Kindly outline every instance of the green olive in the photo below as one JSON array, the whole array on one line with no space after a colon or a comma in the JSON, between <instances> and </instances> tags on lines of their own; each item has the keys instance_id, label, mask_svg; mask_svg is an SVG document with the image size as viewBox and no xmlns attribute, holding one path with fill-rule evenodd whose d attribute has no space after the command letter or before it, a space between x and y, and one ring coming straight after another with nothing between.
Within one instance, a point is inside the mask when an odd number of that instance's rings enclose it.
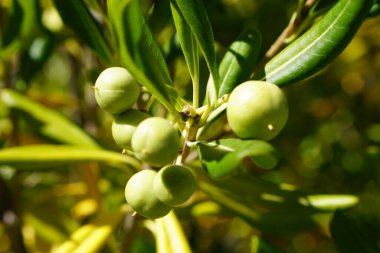
<instances>
[{"instance_id":1,"label":"green olive","mask_svg":"<svg viewBox=\"0 0 380 253\"><path fill-rule=\"evenodd\" d=\"M135 109L131 109L115 116L112 126L112 135L117 145L123 148L127 149L131 149L131 142L133 134L138 124L150 116L146 113L142 112Z\"/></svg>"},{"instance_id":2,"label":"green olive","mask_svg":"<svg viewBox=\"0 0 380 253\"><path fill-rule=\"evenodd\" d=\"M127 183L125 189L125 197L127 202L134 210L138 214L147 218L154 219L160 218L166 215L171 209L171 207L163 203L159 200L154 192L153 185L154 180L157 174L157 172L153 170L142 170L132 176Z\"/></svg>"},{"instance_id":3,"label":"green olive","mask_svg":"<svg viewBox=\"0 0 380 253\"><path fill-rule=\"evenodd\" d=\"M129 110L134 104L139 96L140 90L139 86L137 82L134 78L126 69L119 67L112 67L106 69L100 74L95 83L95 98L99 106L104 110L112 114L117 114Z\"/></svg>"},{"instance_id":4,"label":"green olive","mask_svg":"<svg viewBox=\"0 0 380 253\"><path fill-rule=\"evenodd\" d=\"M142 121L137 127L132 137L132 148L136 155L139 159L150 164L154 166L163 166L169 163L175 159L179 152L180 147L180 143L179 136L177 131L169 121L163 118L157 117L152 117Z\"/></svg>"},{"instance_id":5,"label":"green olive","mask_svg":"<svg viewBox=\"0 0 380 253\"><path fill-rule=\"evenodd\" d=\"M171 166L167 166L161 169L157 174L154 181L153 185L154 191L157 196L159 200L168 205L172 206L176 206L184 203L189 199L196 189L197 185L196 181L192 173L188 168L182 166L176 165Z\"/></svg>"},{"instance_id":6,"label":"green olive","mask_svg":"<svg viewBox=\"0 0 380 253\"><path fill-rule=\"evenodd\" d=\"M231 93L228 101L227 110L227 120L233 132L242 139L256 139L269 140L275 137L282 130L286 123L288 118L288 107L286 97L282 91L277 85L261 81L247 81L236 87Z\"/></svg>"}]
</instances>

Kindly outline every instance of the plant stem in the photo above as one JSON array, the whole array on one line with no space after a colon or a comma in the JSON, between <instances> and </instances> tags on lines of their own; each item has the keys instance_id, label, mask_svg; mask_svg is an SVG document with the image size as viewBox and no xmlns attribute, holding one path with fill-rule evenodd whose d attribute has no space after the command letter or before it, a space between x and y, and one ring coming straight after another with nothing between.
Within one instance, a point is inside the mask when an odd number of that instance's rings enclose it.
<instances>
[{"instance_id":1,"label":"plant stem","mask_svg":"<svg viewBox=\"0 0 380 253\"><path fill-rule=\"evenodd\" d=\"M194 108L198 108L199 106L199 79L198 77L194 77L193 81L192 79L193 87L193 106Z\"/></svg>"}]
</instances>

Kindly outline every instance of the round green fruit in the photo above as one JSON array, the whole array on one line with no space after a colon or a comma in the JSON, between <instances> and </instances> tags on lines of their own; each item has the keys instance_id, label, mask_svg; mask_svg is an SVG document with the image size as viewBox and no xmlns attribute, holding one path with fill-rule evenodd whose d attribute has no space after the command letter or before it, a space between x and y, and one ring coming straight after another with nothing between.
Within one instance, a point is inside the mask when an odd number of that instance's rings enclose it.
<instances>
[{"instance_id":1,"label":"round green fruit","mask_svg":"<svg viewBox=\"0 0 380 253\"><path fill-rule=\"evenodd\" d=\"M99 106L104 110L112 114L117 114L129 110L134 104L139 96L140 90L139 86L137 82L134 78L126 69L119 67L112 67L106 69L100 74L95 83L95 98Z\"/></svg>"},{"instance_id":2,"label":"round green fruit","mask_svg":"<svg viewBox=\"0 0 380 253\"><path fill-rule=\"evenodd\" d=\"M159 200L154 192L153 185L154 180L156 176L157 172L152 170L142 170L132 176L127 183L125 189L125 197L127 202L134 210L138 214L147 218L154 219L160 218L166 215L172 208L163 203Z\"/></svg>"},{"instance_id":3,"label":"round green fruit","mask_svg":"<svg viewBox=\"0 0 380 253\"><path fill-rule=\"evenodd\" d=\"M118 146L125 149L131 149L131 142L133 134L138 124L150 116L146 113L142 112L135 109L131 109L115 116L112 126L112 135L114 139Z\"/></svg>"},{"instance_id":4,"label":"round green fruit","mask_svg":"<svg viewBox=\"0 0 380 253\"><path fill-rule=\"evenodd\" d=\"M154 191L160 201L171 206L176 206L185 203L189 199L196 189L197 185L196 181L191 171L185 167L177 165L163 167L157 174L154 181L153 185Z\"/></svg>"},{"instance_id":5,"label":"round green fruit","mask_svg":"<svg viewBox=\"0 0 380 253\"><path fill-rule=\"evenodd\" d=\"M169 121L163 118L157 117L152 117L142 121L137 127L132 137L132 148L136 155L139 159L150 164L154 166L163 166L169 163L175 159L179 152L180 147L180 143L179 136L177 131Z\"/></svg>"},{"instance_id":6,"label":"round green fruit","mask_svg":"<svg viewBox=\"0 0 380 253\"><path fill-rule=\"evenodd\" d=\"M282 91L277 85L261 81L247 81L236 87L231 93L228 102L226 115L228 122L233 132L242 139L256 139L269 140L275 137L282 130L286 123L288 118L288 106L285 94Z\"/></svg>"}]
</instances>

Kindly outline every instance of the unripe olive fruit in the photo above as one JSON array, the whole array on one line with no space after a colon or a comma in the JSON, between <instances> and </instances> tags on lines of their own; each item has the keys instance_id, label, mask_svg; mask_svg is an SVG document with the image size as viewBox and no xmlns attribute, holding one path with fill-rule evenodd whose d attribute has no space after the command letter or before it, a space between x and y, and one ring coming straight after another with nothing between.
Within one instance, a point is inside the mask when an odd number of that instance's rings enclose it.
<instances>
[{"instance_id":1,"label":"unripe olive fruit","mask_svg":"<svg viewBox=\"0 0 380 253\"><path fill-rule=\"evenodd\" d=\"M99 106L104 110L112 114L117 114L129 110L133 105L136 101L139 95L140 91L139 85L132 75L125 69L120 67L112 67L106 69L100 74L95 83L95 98Z\"/></svg>"},{"instance_id":2,"label":"unripe olive fruit","mask_svg":"<svg viewBox=\"0 0 380 253\"><path fill-rule=\"evenodd\" d=\"M139 111L135 109L131 109L123 113L116 115L112 124L112 134L113 138L118 146L125 149L131 149L131 142L133 134L138 124L149 117L149 114Z\"/></svg>"},{"instance_id":3,"label":"unripe olive fruit","mask_svg":"<svg viewBox=\"0 0 380 253\"><path fill-rule=\"evenodd\" d=\"M154 180L153 187L155 193L160 201L171 206L181 205L189 199L196 189L197 185L196 181L191 171L187 168L182 166L176 165L168 166L161 169L157 174Z\"/></svg>"},{"instance_id":4,"label":"unripe olive fruit","mask_svg":"<svg viewBox=\"0 0 380 253\"><path fill-rule=\"evenodd\" d=\"M127 202L134 210L138 214L147 218L154 219L162 217L166 215L172 208L163 203L159 200L154 192L153 185L154 180L156 176L157 172L152 170L142 170L132 176L127 183L125 189L125 197Z\"/></svg>"},{"instance_id":5,"label":"unripe olive fruit","mask_svg":"<svg viewBox=\"0 0 380 253\"><path fill-rule=\"evenodd\" d=\"M228 102L226 114L228 122L233 132L242 139L256 139L269 140L275 137L280 132L287 122L288 116L288 106L285 94L282 91L277 85L261 81L247 81L237 86L231 93Z\"/></svg>"},{"instance_id":6,"label":"unripe olive fruit","mask_svg":"<svg viewBox=\"0 0 380 253\"><path fill-rule=\"evenodd\" d=\"M176 129L174 127L169 121L163 118L159 117L152 117L142 121L137 127L132 137L132 148L136 155L139 159L150 164L154 166L162 166L167 164L174 160L178 154L180 149L179 136Z\"/></svg>"}]
</instances>

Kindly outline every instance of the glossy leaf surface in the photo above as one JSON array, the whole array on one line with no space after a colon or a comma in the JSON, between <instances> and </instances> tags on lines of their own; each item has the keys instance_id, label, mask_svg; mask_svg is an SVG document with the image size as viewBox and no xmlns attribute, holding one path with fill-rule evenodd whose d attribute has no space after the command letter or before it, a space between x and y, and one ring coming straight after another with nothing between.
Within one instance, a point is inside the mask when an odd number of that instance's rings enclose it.
<instances>
[{"instance_id":1,"label":"glossy leaf surface","mask_svg":"<svg viewBox=\"0 0 380 253\"><path fill-rule=\"evenodd\" d=\"M287 47L271 60L265 67L266 81L280 85L284 85L296 82L304 79L314 74L323 68L334 59L337 55L341 53L351 40L366 17L373 1L371 0L340 0L320 21L313 26L303 35Z\"/></svg>"},{"instance_id":2,"label":"glossy leaf surface","mask_svg":"<svg viewBox=\"0 0 380 253\"><path fill-rule=\"evenodd\" d=\"M198 46L194 36L189 26L183 16L175 5L171 4L171 8L174 21L176 28L177 33L186 62L191 76L194 83L195 82L199 81L199 63Z\"/></svg>"},{"instance_id":3,"label":"glossy leaf surface","mask_svg":"<svg viewBox=\"0 0 380 253\"><path fill-rule=\"evenodd\" d=\"M7 106L23 113L32 120L31 123L34 122L41 134L58 142L81 146L94 147L98 147L98 144L86 133L72 122L62 115L51 109L37 103L27 97L9 89L3 89L0 93L0 100Z\"/></svg>"},{"instance_id":4,"label":"glossy leaf surface","mask_svg":"<svg viewBox=\"0 0 380 253\"><path fill-rule=\"evenodd\" d=\"M29 145L27 146L22 146L7 148L0 150L0 164L4 165L15 166L19 169L41 169L53 167L57 167L63 164L69 164L92 161L109 163L128 164L134 167L138 167L140 163L138 160L122 154L115 152L98 149L75 146L67 145Z\"/></svg>"},{"instance_id":5,"label":"glossy leaf surface","mask_svg":"<svg viewBox=\"0 0 380 253\"><path fill-rule=\"evenodd\" d=\"M209 88L210 102L212 104L216 102L216 98L219 88L219 77L218 72L215 52L214 47L214 39L212 27L207 14L206 10L202 1L198 0L193 1L181 0L172 0L171 3L183 16L188 25L197 41L200 48L204 56L212 77L212 81Z\"/></svg>"},{"instance_id":6,"label":"glossy leaf surface","mask_svg":"<svg viewBox=\"0 0 380 253\"><path fill-rule=\"evenodd\" d=\"M246 28L243 32L231 45L224 56L219 66L220 84L220 88L218 97L228 94L238 85L243 82L248 80L253 69L258 59L261 47L261 35L259 31L253 28Z\"/></svg>"},{"instance_id":7,"label":"glossy leaf surface","mask_svg":"<svg viewBox=\"0 0 380 253\"><path fill-rule=\"evenodd\" d=\"M119 49L119 53L121 64L129 70L133 76L161 102L167 109L175 114L175 108L179 109L180 100L174 89L170 86L171 82L165 62L161 52L146 22L140 6L140 2L135 0L125 0L121 1L111 0L107 2L109 16L114 39Z\"/></svg>"},{"instance_id":8,"label":"glossy leaf surface","mask_svg":"<svg viewBox=\"0 0 380 253\"><path fill-rule=\"evenodd\" d=\"M242 170L241 161L247 157L251 158L253 162L260 167L269 169L274 167L277 163L276 150L269 144L263 141L232 139L223 139L210 143L204 142L199 142L197 145L197 150L203 166L211 177L215 178L219 178L234 174Z\"/></svg>"}]
</instances>

